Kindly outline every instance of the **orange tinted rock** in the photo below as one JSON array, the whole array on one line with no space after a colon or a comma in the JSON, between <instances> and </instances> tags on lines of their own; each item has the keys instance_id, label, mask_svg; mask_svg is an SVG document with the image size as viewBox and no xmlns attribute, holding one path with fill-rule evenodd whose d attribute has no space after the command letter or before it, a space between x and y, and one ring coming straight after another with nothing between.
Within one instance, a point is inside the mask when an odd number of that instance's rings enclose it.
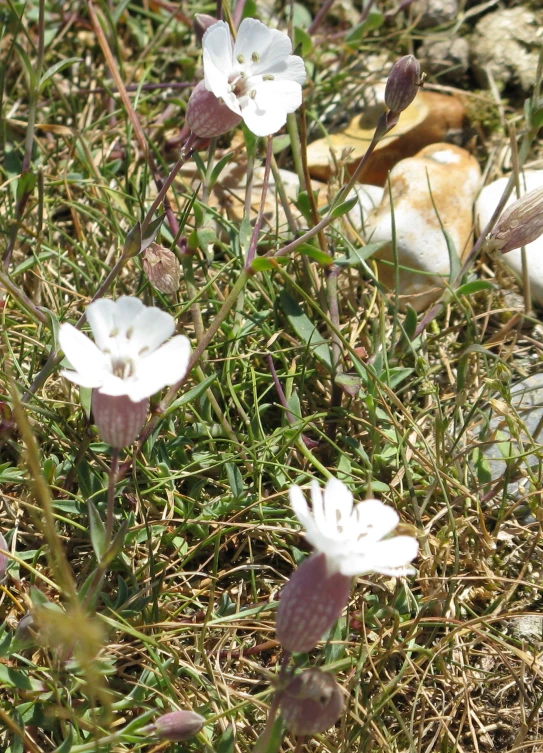
<instances>
[{"instance_id":1,"label":"orange tinted rock","mask_svg":"<svg viewBox=\"0 0 543 753\"><path fill-rule=\"evenodd\" d=\"M466 120L465 106L458 98L424 90L419 92L413 103L401 114L399 124L380 141L359 178L360 182L384 186L388 172L401 160L414 155L425 146L443 141L448 133L462 128ZM344 130L313 142L308 147L308 162L311 176L320 180L327 180L333 172L333 162L330 152L332 148L339 159L345 149L351 150L346 163L347 170L352 173L370 145L380 113L386 111L383 103L381 107L371 107L368 112L355 116Z\"/></svg>"}]
</instances>

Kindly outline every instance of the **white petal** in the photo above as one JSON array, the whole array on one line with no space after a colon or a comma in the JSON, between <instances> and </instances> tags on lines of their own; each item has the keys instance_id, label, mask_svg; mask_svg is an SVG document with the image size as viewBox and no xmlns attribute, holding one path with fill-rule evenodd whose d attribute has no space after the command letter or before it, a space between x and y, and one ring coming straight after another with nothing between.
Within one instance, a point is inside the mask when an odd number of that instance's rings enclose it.
<instances>
[{"instance_id":1,"label":"white petal","mask_svg":"<svg viewBox=\"0 0 543 753\"><path fill-rule=\"evenodd\" d=\"M224 21L219 21L208 29L205 33L202 40L203 54L204 78L206 89L213 92L218 97L224 97L229 90L228 77L233 68L233 46L229 26Z\"/></svg>"},{"instance_id":2,"label":"white petal","mask_svg":"<svg viewBox=\"0 0 543 753\"><path fill-rule=\"evenodd\" d=\"M82 374L76 371L63 369L60 373L61 375L73 383L79 386L89 388L96 388L101 386L102 382L102 378L97 378L96 375Z\"/></svg>"},{"instance_id":3,"label":"white petal","mask_svg":"<svg viewBox=\"0 0 543 753\"><path fill-rule=\"evenodd\" d=\"M127 381L129 388L127 394L134 403L152 395L165 386L174 384L186 374L191 350L189 339L184 336L179 335L157 349L149 356L140 360L137 364L137 370L134 378Z\"/></svg>"},{"instance_id":4,"label":"white petal","mask_svg":"<svg viewBox=\"0 0 543 753\"><path fill-rule=\"evenodd\" d=\"M353 496L349 489L339 480L335 478L330 478L326 484L324 492L324 512L328 530L336 535L344 535L349 533L350 520L353 507Z\"/></svg>"},{"instance_id":5,"label":"white petal","mask_svg":"<svg viewBox=\"0 0 543 753\"><path fill-rule=\"evenodd\" d=\"M303 86L306 79L306 71L304 61L298 56L293 56L289 55L288 57L275 60L266 66L265 70L260 70L262 66L258 65L253 67L250 75L247 80L247 86L250 88L256 84L263 81L262 75L272 75L276 81L289 80L296 82Z\"/></svg>"},{"instance_id":6,"label":"white petal","mask_svg":"<svg viewBox=\"0 0 543 753\"><path fill-rule=\"evenodd\" d=\"M264 81L253 89L256 93L254 97L248 96L241 99L242 116L248 128L257 136L267 136L277 132L285 124L287 114L295 111L300 105L302 101L302 89L298 83L291 81Z\"/></svg>"},{"instance_id":7,"label":"white petal","mask_svg":"<svg viewBox=\"0 0 543 753\"><path fill-rule=\"evenodd\" d=\"M104 380L104 381L99 390L100 393L114 397L127 395L129 394L130 384L129 380L125 380L113 374L109 373Z\"/></svg>"},{"instance_id":8,"label":"white petal","mask_svg":"<svg viewBox=\"0 0 543 753\"><path fill-rule=\"evenodd\" d=\"M132 327L136 318L146 307L139 298L129 296L122 296L115 301L115 324L120 333L124 333Z\"/></svg>"},{"instance_id":9,"label":"white petal","mask_svg":"<svg viewBox=\"0 0 543 753\"><path fill-rule=\"evenodd\" d=\"M328 528L324 510L324 503L322 491L318 482L314 478L311 483L311 496L313 516L314 517L317 529L324 535L328 534Z\"/></svg>"},{"instance_id":10,"label":"white petal","mask_svg":"<svg viewBox=\"0 0 543 753\"><path fill-rule=\"evenodd\" d=\"M96 344L102 350L109 348L110 333L116 328L115 319L116 302L110 299L100 299L88 305L86 312L86 318L92 330Z\"/></svg>"},{"instance_id":11,"label":"white petal","mask_svg":"<svg viewBox=\"0 0 543 753\"><path fill-rule=\"evenodd\" d=\"M342 574L350 576L373 572L389 575L402 575L407 572L405 568L418 554L418 542L414 538L407 536L398 536L375 544L362 554L345 557L341 562L340 567Z\"/></svg>"},{"instance_id":12,"label":"white petal","mask_svg":"<svg viewBox=\"0 0 543 753\"><path fill-rule=\"evenodd\" d=\"M384 504L378 500L371 499L358 503L355 507L352 517L353 530L356 529L357 533L356 535L361 545L379 541L394 530L399 522L399 516L393 508Z\"/></svg>"},{"instance_id":13,"label":"white petal","mask_svg":"<svg viewBox=\"0 0 543 753\"><path fill-rule=\"evenodd\" d=\"M130 336L130 346L132 353L136 356L140 355L147 356L157 348L171 336L175 330L175 322L173 317L167 313L155 307L147 307L138 314L132 323L132 333Z\"/></svg>"},{"instance_id":14,"label":"white petal","mask_svg":"<svg viewBox=\"0 0 543 753\"><path fill-rule=\"evenodd\" d=\"M233 59L235 63L239 63L249 68L251 64L257 64L269 53L269 49L274 37L273 31L267 26L258 20L251 18L246 18L242 22L238 30L233 53ZM286 38L288 44L286 51L281 53L281 56L288 55L292 50L290 39L280 32L276 32L282 37ZM284 50L284 42L280 41L277 48ZM244 62L240 62L240 56L242 57ZM254 61L253 56L258 58Z\"/></svg>"},{"instance_id":15,"label":"white petal","mask_svg":"<svg viewBox=\"0 0 543 753\"><path fill-rule=\"evenodd\" d=\"M107 373L106 358L97 346L84 334L68 323L62 323L59 330L59 343L74 370L89 383L84 386L100 386Z\"/></svg>"}]
</instances>

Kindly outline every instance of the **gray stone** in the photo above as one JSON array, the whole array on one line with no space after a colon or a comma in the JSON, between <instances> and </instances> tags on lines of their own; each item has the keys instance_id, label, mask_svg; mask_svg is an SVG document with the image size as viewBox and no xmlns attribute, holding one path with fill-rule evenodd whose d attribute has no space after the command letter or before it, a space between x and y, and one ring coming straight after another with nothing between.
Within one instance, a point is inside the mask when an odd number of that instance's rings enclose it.
<instances>
[{"instance_id":1,"label":"gray stone","mask_svg":"<svg viewBox=\"0 0 543 753\"><path fill-rule=\"evenodd\" d=\"M417 51L417 56L424 72L438 76L440 81L447 81L451 83L458 83L465 75L469 66L469 45L466 39L458 36L451 39L431 39L425 42Z\"/></svg>"},{"instance_id":2,"label":"gray stone","mask_svg":"<svg viewBox=\"0 0 543 753\"><path fill-rule=\"evenodd\" d=\"M522 93L530 93L534 85L539 52L539 48L543 45L543 14L539 11L530 11L522 7L517 7L498 11L483 16L476 26L471 40L471 60L474 74L481 86L487 87L489 82L487 70L491 73L500 92L508 85L520 89Z\"/></svg>"},{"instance_id":3,"label":"gray stone","mask_svg":"<svg viewBox=\"0 0 543 753\"><path fill-rule=\"evenodd\" d=\"M458 0L414 0L412 7L413 16L417 28L421 29L441 26L455 20L458 13L459 7Z\"/></svg>"},{"instance_id":4,"label":"gray stone","mask_svg":"<svg viewBox=\"0 0 543 753\"><path fill-rule=\"evenodd\" d=\"M532 643L541 643L543 640L543 615L531 614L533 615L522 615L506 620L506 625L515 638Z\"/></svg>"},{"instance_id":5,"label":"gray stone","mask_svg":"<svg viewBox=\"0 0 543 753\"><path fill-rule=\"evenodd\" d=\"M543 372L539 372L519 382L510 389L511 401L506 401L499 395L492 400L493 412L487 427L480 427L479 442L490 476L485 490L493 487L509 471L513 480L507 485L507 493L511 498L518 500L526 496L532 485L528 469L532 471L539 489L538 479L543 471L543 452L536 449L537 445L543 444ZM528 509L520 511L525 525L533 521ZM529 453L516 469L517 458L528 452Z\"/></svg>"}]
</instances>

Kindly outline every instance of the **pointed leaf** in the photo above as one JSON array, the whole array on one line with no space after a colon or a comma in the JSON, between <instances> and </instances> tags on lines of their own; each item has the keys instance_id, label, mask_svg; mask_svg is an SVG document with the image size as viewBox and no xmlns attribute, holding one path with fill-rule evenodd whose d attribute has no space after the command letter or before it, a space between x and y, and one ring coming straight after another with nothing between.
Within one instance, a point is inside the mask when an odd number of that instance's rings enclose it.
<instances>
[{"instance_id":1,"label":"pointed leaf","mask_svg":"<svg viewBox=\"0 0 543 753\"><path fill-rule=\"evenodd\" d=\"M91 500L88 500L89 521L91 542L98 561L101 562L105 551L105 528L97 509Z\"/></svg>"},{"instance_id":2,"label":"pointed leaf","mask_svg":"<svg viewBox=\"0 0 543 753\"><path fill-rule=\"evenodd\" d=\"M71 57L60 61L51 66L42 76L40 80L38 88L42 90L47 81L53 77L56 73L61 71L66 68L75 63L81 62L82 58L75 57Z\"/></svg>"}]
</instances>

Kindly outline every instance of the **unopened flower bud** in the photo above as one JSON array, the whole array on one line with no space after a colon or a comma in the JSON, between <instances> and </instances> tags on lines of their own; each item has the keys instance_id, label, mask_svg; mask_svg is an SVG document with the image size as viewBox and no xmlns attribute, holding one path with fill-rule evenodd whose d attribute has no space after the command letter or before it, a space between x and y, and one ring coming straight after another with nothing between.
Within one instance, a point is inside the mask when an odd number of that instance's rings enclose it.
<instances>
[{"instance_id":1,"label":"unopened flower bud","mask_svg":"<svg viewBox=\"0 0 543 753\"><path fill-rule=\"evenodd\" d=\"M200 81L194 89L187 105L186 116L186 122L192 133L202 138L212 138L224 134L236 126L242 119L241 115L233 111L211 92L206 89L204 81Z\"/></svg>"},{"instance_id":2,"label":"unopened flower bud","mask_svg":"<svg viewBox=\"0 0 543 753\"><path fill-rule=\"evenodd\" d=\"M197 13L193 19L193 29L196 37L200 44L202 43L203 36L209 27L217 23L217 19L207 14Z\"/></svg>"},{"instance_id":3,"label":"unopened flower bud","mask_svg":"<svg viewBox=\"0 0 543 753\"><path fill-rule=\"evenodd\" d=\"M340 616L348 601L352 579L338 572L329 574L326 555L315 553L306 559L294 573L282 591L276 619L276 629L277 637L285 650L292 652L305 652L313 649L322 637L334 624Z\"/></svg>"},{"instance_id":4,"label":"unopened flower bud","mask_svg":"<svg viewBox=\"0 0 543 753\"><path fill-rule=\"evenodd\" d=\"M303 736L318 734L328 729L336 723L340 716L343 708L343 697L340 688L333 675L322 671L316 668L311 668L296 676L281 693L279 704L281 714L288 730L293 734Z\"/></svg>"},{"instance_id":5,"label":"unopened flower bud","mask_svg":"<svg viewBox=\"0 0 543 753\"><path fill-rule=\"evenodd\" d=\"M92 393L92 409L93 417L102 439L113 448L123 448L133 443L138 436L146 420L150 400L146 398L138 402L133 402L127 395L112 396L104 394L95 388Z\"/></svg>"},{"instance_id":6,"label":"unopened flower bud","mask_svg":"<svg viewBox=\"0 0 543 753\"><path fill-rule=\"evenodd\" d=\"M204 718L195 712L187 710L179 710L164 715L158 718L154 724L154 730L156 735L161 739L175 742L187 740L197 734L202 728L205 722Z\"/></svg>"},{"instance_id":7,"label":"unopened flower bud","mask_svg":"<svg viewBox=\"0 0 543 753\"><path fill-rule=\"evenodd\" d=\"M180 288L180 279L181 269L179 261L175 253L157 243L153 243L143 252L143 268L149 280L154 287L161 292L167 294L175 293Z\"/></svg>"},{"instance_id":8,"label":"unopened flower bud","mask_svg":"<svg viewBox=\"0 0 543 753\"><path fill-rule=\"evenodd\" d=\"M543 186L527 193L504 210L487 239L496 249L504 253L520 248L532 242L543 234Z\"/></svg>"},{"instance_id":9,"label":"unopened flower bud","mask_svg":"<svg viewBox=\"0 0 543 753\"><path fill-rule=\"evenodd\" d=\"M396 62L391 71L386 84L384 97L386 106L394 113L400 113L407 109L414 99L418 91L420 80L420 65L417 59L412 55L406 55Z\"/></svg>"}]
</instances>

